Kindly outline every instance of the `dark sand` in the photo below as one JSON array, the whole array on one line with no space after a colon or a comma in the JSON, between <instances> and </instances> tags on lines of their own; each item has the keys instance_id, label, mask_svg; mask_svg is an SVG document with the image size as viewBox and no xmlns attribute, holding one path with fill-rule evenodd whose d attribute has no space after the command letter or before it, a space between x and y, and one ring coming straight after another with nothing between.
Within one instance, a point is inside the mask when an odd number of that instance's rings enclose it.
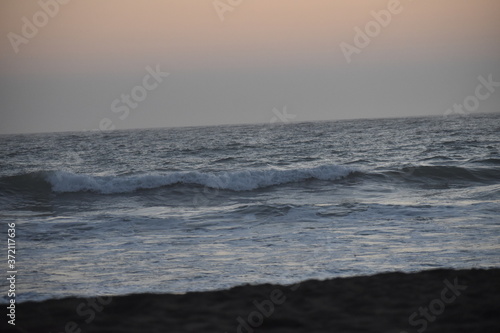
<instances>
[{"instance_id":1,"label":"dark sand","mask_svg":"<svg viewBox=\"0 0 500 333\"><path fill-rule=\"evenodd\" d=\"M5 310L0 327L0 332L243 332L398 332L500 332L500 269L480 270L448 270L441 269L411 274L391 273L363 277L339 278L323 281L307 281L294 286L266 285L242 286L222 291L189 293L184 295L154 294L142 294L96 299L71 298L17 304L16 327L7 324ZM412 325L408 322L413 313ZM425 314L418 314L419 307Z\"/></svg>"}]
</instances>

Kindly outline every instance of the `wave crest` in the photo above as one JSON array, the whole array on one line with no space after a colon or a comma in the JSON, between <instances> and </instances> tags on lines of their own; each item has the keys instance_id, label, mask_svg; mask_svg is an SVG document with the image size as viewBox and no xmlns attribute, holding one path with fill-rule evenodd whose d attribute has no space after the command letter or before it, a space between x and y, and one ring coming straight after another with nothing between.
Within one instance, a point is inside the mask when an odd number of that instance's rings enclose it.
<instances>
[{"instance_id":1,"label":"wave crest","mask_svg":"<svg viewBox=\"0 0 500 333\"><path fill-rule=\"evenodd\" d=\"M462 180L469 181L484 181L500 179L500 170L496 168L469 168L457 166L442 166L439 165L435 166L415 166L402 168L401 171L414 177L428 179L458 181Z\"/></svg>"},{"instance_id":2,"label":"wave crest","mask_svg":"<svg viewBox=\"0 0 500 333\"><path fill-rule=\"evenodd\" d=\"M149 174L129 176L95 176L79 174L63 171L55 171L46 173L45 178L54 192L79 192L86 191L106 194L131 192L142 189L152 189L177 184L198 185L218 189L238 191L247 191L266 187L311 179L326 180L335 180L348 176L354 169L333 165L325 165L316 167L283 170L279 169L260 169L211 173L206 173L194 171L186 172L173 172L161 174Z\"/></svg>"}]
</instances>

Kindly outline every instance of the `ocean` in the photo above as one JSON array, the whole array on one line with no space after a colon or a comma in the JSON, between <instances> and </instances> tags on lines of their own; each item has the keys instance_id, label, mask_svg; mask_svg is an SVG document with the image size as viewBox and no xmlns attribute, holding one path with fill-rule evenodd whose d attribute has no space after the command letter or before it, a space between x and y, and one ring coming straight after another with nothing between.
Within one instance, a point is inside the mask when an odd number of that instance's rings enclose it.
<instances>
[{"instance_id":1,"label":"ocean","mask_svg":"<svg viewBox=\"0 0 500 333\"><path fill-rule=\"evenodd\" d=\"M270 283L290 284L308 279L323 279L394 271L411 272L436 268L485 268L500 267L500 114L478 114L467 116L353 120L278 124L222 126L13 135L0 135L0 220L5 241L9 222L16 224L16 301L39 300L69 296L119 295L144 292L171 293L221 289L243 284ZM7 281L2 279L1 289L8 290Z\"/></svg>"}]
</instances>

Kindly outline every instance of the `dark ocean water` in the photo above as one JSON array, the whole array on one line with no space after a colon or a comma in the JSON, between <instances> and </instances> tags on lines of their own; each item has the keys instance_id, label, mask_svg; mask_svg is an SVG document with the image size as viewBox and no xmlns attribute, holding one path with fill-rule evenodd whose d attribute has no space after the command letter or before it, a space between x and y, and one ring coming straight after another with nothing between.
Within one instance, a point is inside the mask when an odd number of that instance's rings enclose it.
<instances>
[{"instance_id":1,"label":"dark ocean water","mask_svg":"<svg viewBox=\"0 0 500 333\"><path fill-rule=\"evenodd\" d=\"M124 294L142 292L180 292L218 289L246 283L292 283L306 279L367 274L390 271L413 271L441 267L453 268L500 267L500 114L459 117L438 117L210 127L0 136L0 215L3 235L7 235L7 223L16 222L18 302L71 295Z\"/></svg>"}]
</instances>

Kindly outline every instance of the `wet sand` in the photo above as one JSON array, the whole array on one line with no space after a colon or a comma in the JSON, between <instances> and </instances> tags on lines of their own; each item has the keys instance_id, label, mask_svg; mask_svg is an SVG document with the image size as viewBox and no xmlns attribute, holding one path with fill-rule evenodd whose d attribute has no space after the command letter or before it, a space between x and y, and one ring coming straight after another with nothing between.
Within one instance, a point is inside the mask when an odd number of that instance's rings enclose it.
<instances>
[{"instance_id":1,"label":"wet sand","mask_svg":"<svg viewBox=\"0 0 500 333\"><path fill-rule=\"evenodd\" d=\"M222 291L189 293L184 295L148 294L93 298L70 298L17 304L15 326L9 325L4 314L0 327L0 332L69 332L73 333L92 332L222 332L254 333L261 332L379 332L393 333L410 332L500 332L500 269L478 270L450 270L440 269L409 274L399 273L388 273L361 277L339 278L322 281L309 280L293 286L269 285L245 285Z\"/></svg>"}]
</instances>

